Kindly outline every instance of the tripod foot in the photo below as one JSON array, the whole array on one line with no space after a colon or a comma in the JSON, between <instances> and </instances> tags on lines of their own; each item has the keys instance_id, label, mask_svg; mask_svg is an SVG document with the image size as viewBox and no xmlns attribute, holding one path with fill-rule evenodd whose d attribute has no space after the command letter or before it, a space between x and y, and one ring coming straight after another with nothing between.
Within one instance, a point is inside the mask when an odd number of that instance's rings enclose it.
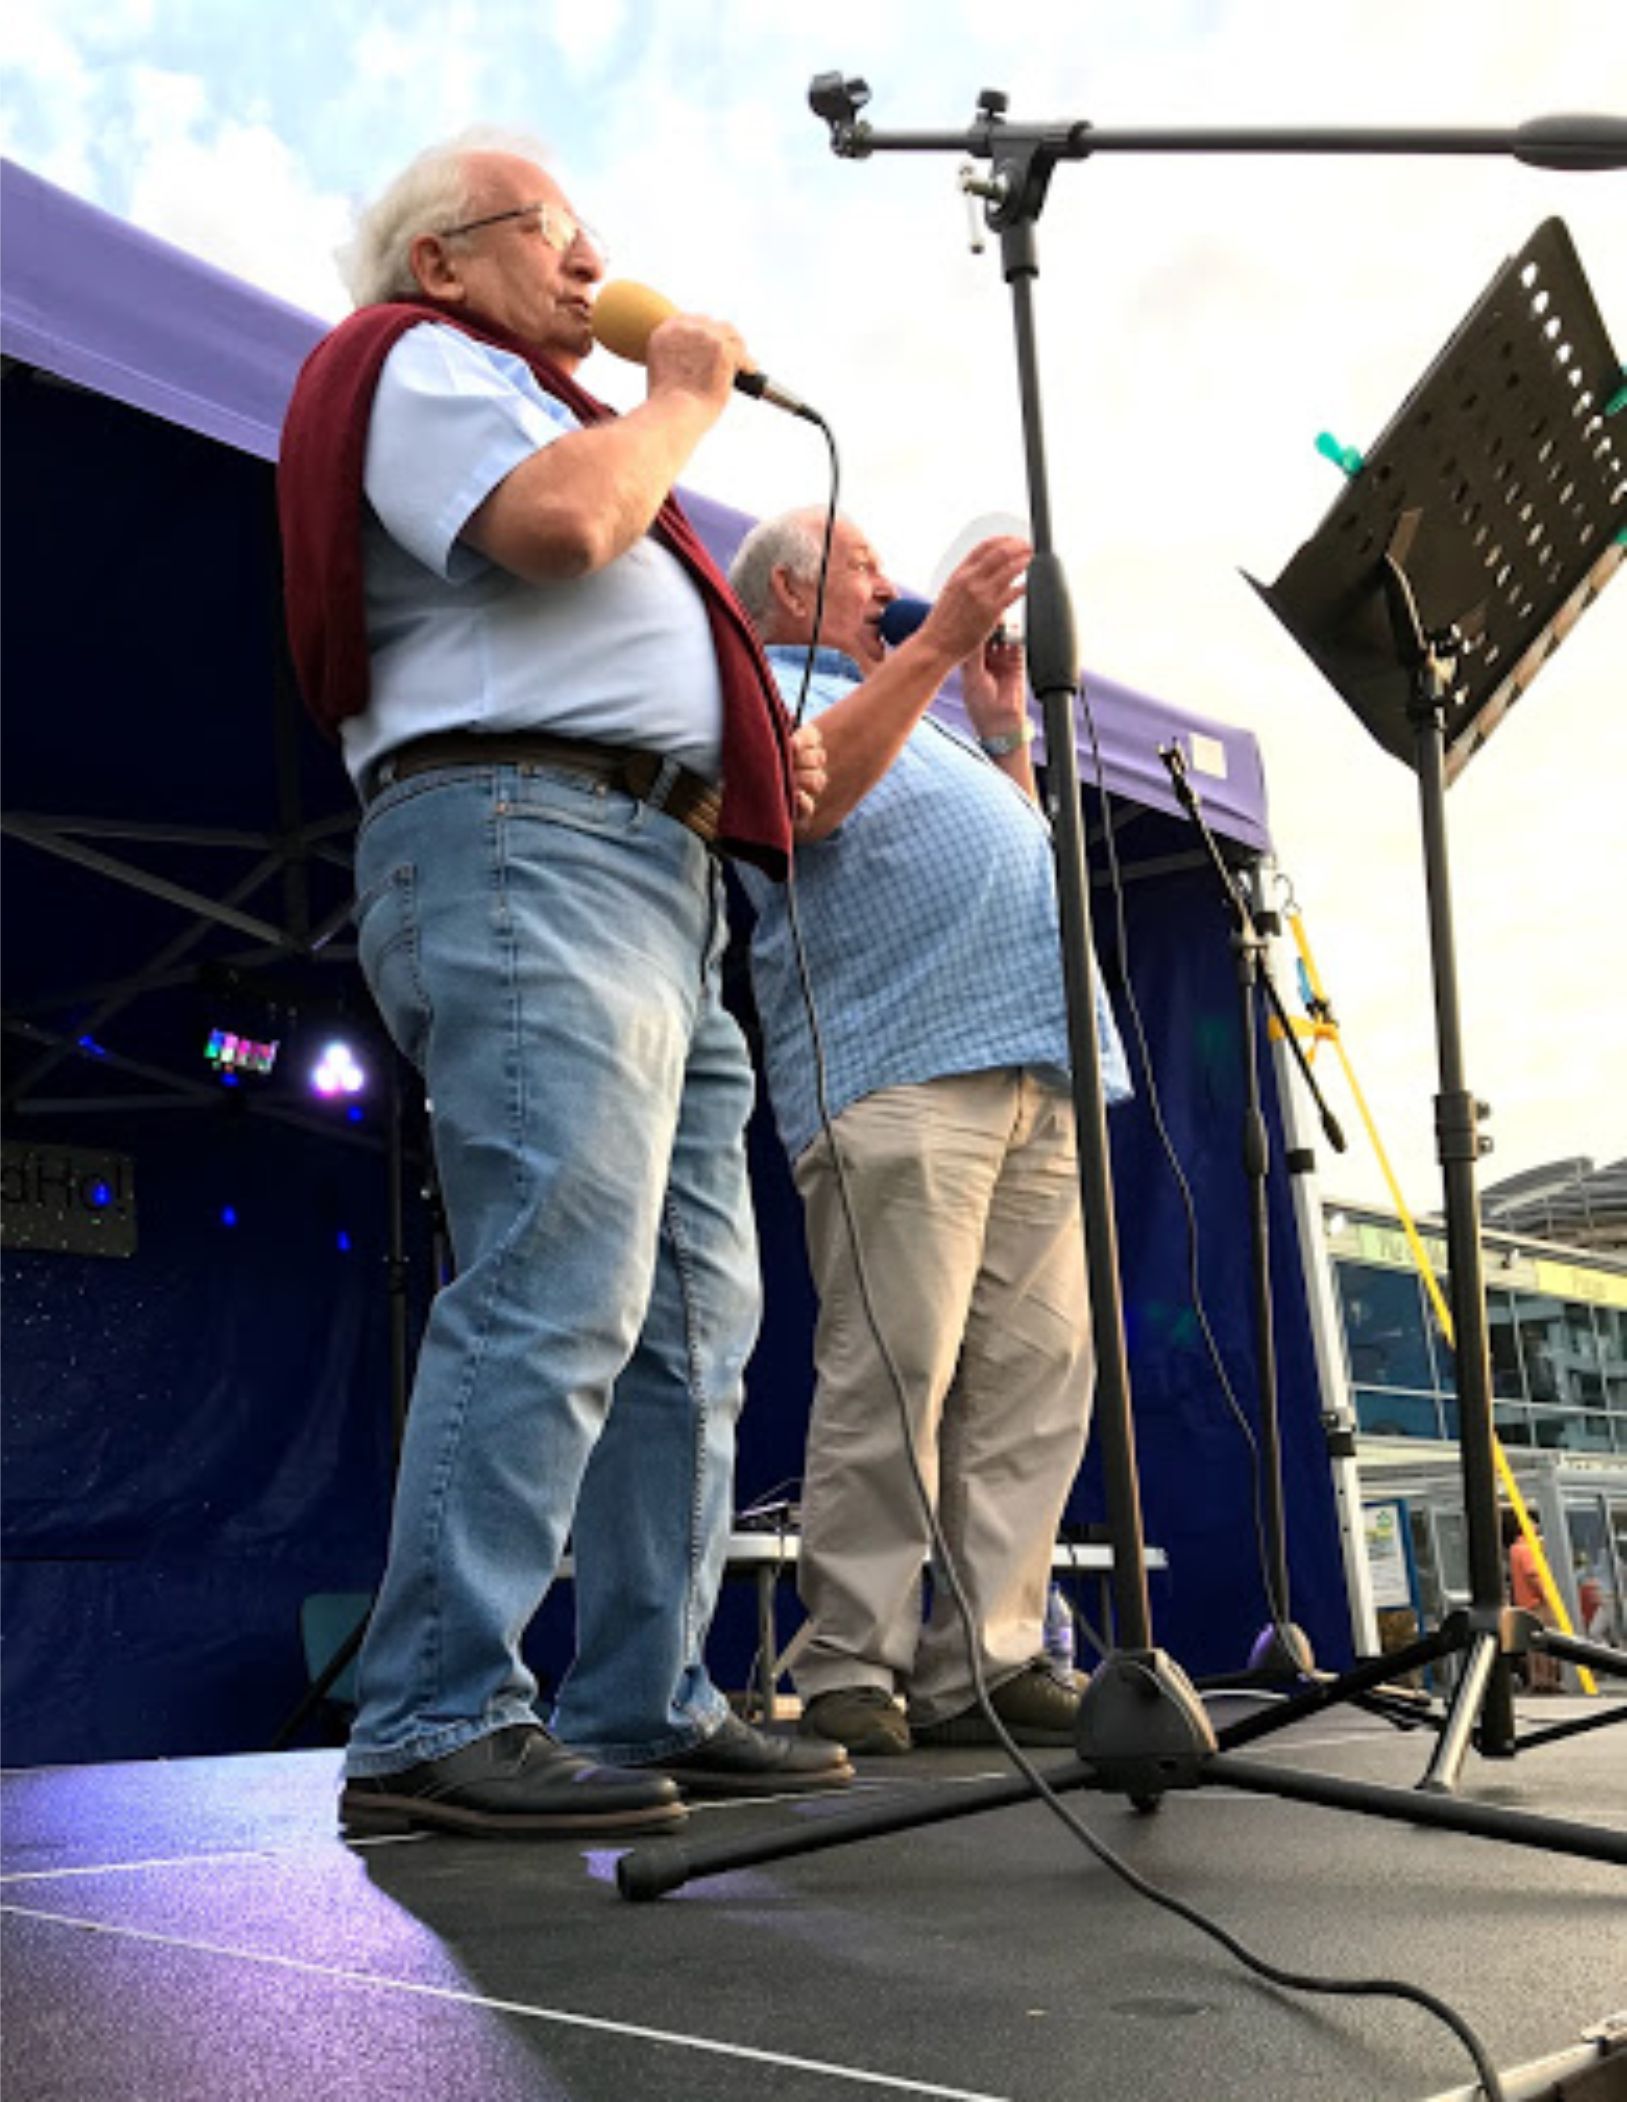
<instances>
[{"instance_id":1,"label":"tripod foot","mask_svg":"<svg viewBox=\"0 0 1627 2102\"><path fill-rule=\"evenodd\" d=\"M1270 1681L1293 1683L1309 1680L1316 1669L1313 1649L1308 1637L1295 1623L1281 1622L1268 1625L1257 1638L1248 1658L1249 1673Z\"/></svg>"},{"instance_id":2,"label":"tripod foot","mask_svg":"<svg viewBox=\"0 0 1627 2102\"><path fill-rule=\"evenodd\" d=\"M1082 1696L1076 1728L1077 1755L1091 1770L1092 1786L1125 1792L1139 1810L1149 1808L1165 1791L1198 1786L1204 1766L1217 1750L1217 1740L1198 1694L1183 1671L1160 1649L1114 1652L1095 1670Z\"/></svg>"},{"instance_id":3,"label":"tripod foot","mask_svg":"<svg viewBox=\"0 0 1627 2102\"><path fill-rule=\"evenodd\" d=\"M688 1880L691 1863L687 1848L679 1840L658 1840L621 1855L616 1862L616 1882L621 1897L636 1902L650 1901L680 1887Z\"/></svg>"}]
</instances>

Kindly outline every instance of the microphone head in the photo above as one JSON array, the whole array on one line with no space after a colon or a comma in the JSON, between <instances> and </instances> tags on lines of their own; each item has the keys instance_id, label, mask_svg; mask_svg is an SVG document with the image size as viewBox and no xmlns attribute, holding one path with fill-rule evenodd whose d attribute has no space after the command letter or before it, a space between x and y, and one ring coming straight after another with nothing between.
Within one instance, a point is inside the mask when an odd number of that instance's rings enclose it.
<instances>
[{"instance_id":1,"label":"microphone head","mask_svg":"<svg viewBox=\"0 0 1627 2102\"><path fill-rule=\"evenodd\" d=\"M885 609L880 619L879 630L883 641L890 647L896 647L918 630L933 609L930 601L903 594L891 602Z\"/></svg>"},{"instance_id":2,"label":"microphone head","mask_svg":"<svg viewBox=\"0 0 1627 2102\"><path fill-rule=\"evenodd\" d=\"M676 311L674 303L649 287L632 280L617 280L602 287L592 307L591 326L596 341L614 354L638 364L645 362L649 339L658 325Z\"/></svg>"}]
</instances>

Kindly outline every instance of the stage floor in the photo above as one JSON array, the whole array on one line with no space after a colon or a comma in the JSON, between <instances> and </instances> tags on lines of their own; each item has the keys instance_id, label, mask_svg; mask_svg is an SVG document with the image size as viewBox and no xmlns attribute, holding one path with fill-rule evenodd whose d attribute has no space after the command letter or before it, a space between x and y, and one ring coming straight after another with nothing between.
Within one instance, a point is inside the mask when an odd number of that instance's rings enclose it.
<instances>
[{"instance_id":1,"label":"stage floor","mask_svg":"<svg viewBox=\"0 0 1627 2102\"><path fill-rule=\"evenodd\" d=\"M1276 2102L1408 2102L1465 2088L1473 2068L1461 2044L1425 2012L1390 1999L1303 1998L1260 1984L1211 1941L1128 1890L1037 1803L737 1872L637 1906L616 1896L613 1854L566 1842L517 1844L411 1837L347 1847L333 1828L338 1755L315 1752L10 1772L3 1777L5 1999L0 2086L13 2102L569 2102L822 2102L901 2095L1023 2102L1192 2102L1198 2095ZM1627 1871L1601 1863L1216 1789L1169 1797L1155 1817L1080 1791L1065 1800L1140 1873L1212 1915L1262 1955L1301 1970L1405 1980L1445 1997L1477 2028L1502 2073L1576 2046L1585 2031L1627 2002ZM1616 1727L1491 1766L1469 1758L1462 1796L1627 1829L1627 1733ZM893 1791L955 1791L1004 1769L995 1754L933 1752L866 1764L847 1797L696 1809L684 1837L691 1844L833 1815ZM1341 1710L1250 1748L1250 1756L1407 1788L1424 1769L1427 1740ZM1593 1711L1580 1699L1521 1702L1525 1728Z\"/></svg>"}]
</instances>

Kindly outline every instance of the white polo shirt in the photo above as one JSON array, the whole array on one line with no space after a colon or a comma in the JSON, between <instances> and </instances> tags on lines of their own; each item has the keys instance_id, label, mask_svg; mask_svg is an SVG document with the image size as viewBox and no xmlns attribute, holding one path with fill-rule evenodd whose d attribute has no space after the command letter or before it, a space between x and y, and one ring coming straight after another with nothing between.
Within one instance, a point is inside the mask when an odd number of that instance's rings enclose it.
<instances>
[{"instance_id":1,"label":"white polo shirt","mask_svg":"<svg viewBox=\"0 0 1627 2102\"><path fill-rule=\"evenodd\" d=\"M648 535L611 564L585 578L542 584L525 583L458 538L469 516L507 474L547 443L581 427L568 409L543 390L524 361L449 328L426 322L402 335L386 358L373 404L365 464L364 552L371 689L369 706L340 727L351 778L403 742L438 732L544 729L556 735L661 752L714 782L721 772L722 696L709 623L701 594L678 559Z\"/></svg>"}]
</instances>

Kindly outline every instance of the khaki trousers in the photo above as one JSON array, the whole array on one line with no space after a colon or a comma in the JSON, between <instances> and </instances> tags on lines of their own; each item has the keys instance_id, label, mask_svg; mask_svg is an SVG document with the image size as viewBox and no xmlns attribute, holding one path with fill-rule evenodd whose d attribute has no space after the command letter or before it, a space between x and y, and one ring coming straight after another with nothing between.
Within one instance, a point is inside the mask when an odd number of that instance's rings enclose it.
<instances>
[{"instance_id":1,"label":"khaki trousers","mask_svg":"<svg viewBox=\"0 0 1627 2102\"><path fill-rule=\"evenodd\" d=\"M1086 1440L1094 1379L1071 1100L1027 1069L1000 1069L877 1092L846 1109L834 1124L877 1318L902 1381L911 1443L973 1614L983 1674L991 1687L1014 1675L1039 1653L1052 1544ZM820 1306L815 1342L817 1381L803 1486L799 1587L811 1624L795 1682L805 1700L835 1688L868 1685L906 1694L913 1719L926 1724L959 1712L975 1699L964 1633L946 1584L934 1582L930 1617L922 1626L921 1573L931 1538L910 1473L897 1396L865 1311L827 1139L821 1135L794 1165Z\"/></svg>"}]
</instances>

